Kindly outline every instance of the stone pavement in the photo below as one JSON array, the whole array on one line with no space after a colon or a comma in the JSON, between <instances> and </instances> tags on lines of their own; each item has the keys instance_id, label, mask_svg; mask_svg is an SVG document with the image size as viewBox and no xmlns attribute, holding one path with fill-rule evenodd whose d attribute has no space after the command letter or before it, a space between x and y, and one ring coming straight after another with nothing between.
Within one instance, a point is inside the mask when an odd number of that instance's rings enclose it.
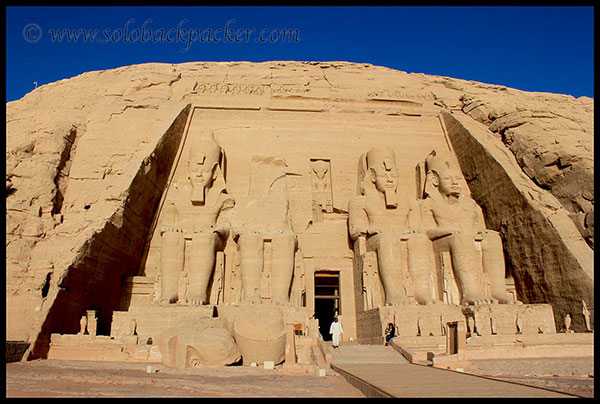
<instances>
[{"instance_id":1,"label":"stone pavement","mask_svg":"<svg viewBox=\"0 0 600 404\"><path fill-rule=\"evenodd\" d=\"M324 377L316 376L314 372L303 373L278 366L275 370L261 367L237 366L226 367L220 366L205 366L198 368L177 369L169 368L159 364L153 366L155 373L147 373L147 363L92 362L57 360L36 360L27 362L6 363L6 398L13 398L182 398L364 398L363 394L334 371Z\"/></svg>"},{"instance_id":2,"label":"stone pavement","mask_svg":"<svg viewBox=\"0 0 600 404\"><path fill-rule=\"evenodd\" d=\"M573 396L543 389L473 375L464 373L408 363L397 351L390 347L367 345L343 344L336 350L331 349L332 355L332 368L340 373L352 384L368 396L373 397L482 397L514 398L521 397L545 397L568 398Z\"/></svg>"}]
</instances>

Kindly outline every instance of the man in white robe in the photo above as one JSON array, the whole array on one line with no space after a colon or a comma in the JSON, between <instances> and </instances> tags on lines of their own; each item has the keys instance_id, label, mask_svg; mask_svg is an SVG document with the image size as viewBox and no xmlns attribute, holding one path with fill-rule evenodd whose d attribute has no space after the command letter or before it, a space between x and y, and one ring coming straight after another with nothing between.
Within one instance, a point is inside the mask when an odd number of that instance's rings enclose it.
<instances>
[{"instance_id":1,"label":"man in white robe","mask_svg":"<svg viewBox=\"0 0 600 404\"><path fill-rule=\"evenodd\" d=\"M332 336L332 344L334 349L338 348L341 334L343 334L343 330L340 323L338 321L337 317L336 317L330 327L330 332L329 332Z\"/></svg>"}]
</instances>

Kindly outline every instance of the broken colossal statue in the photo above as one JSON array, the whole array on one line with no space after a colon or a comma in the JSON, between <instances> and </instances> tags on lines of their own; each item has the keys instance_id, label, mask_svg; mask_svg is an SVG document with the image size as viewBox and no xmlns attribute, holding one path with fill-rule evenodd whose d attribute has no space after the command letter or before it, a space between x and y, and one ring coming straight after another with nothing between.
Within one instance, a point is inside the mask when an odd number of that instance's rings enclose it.
<instances>
[{"instance_id":1,"label":"broken colossal statue","mask_svg":"<svg viewBox=\"0 0 600 404\"><path fill-rule=\"evenodd\" d=\"M297 238L291 227L289 216L285 168L286 164L283 159L271 156L254 156L251 161L251 176L249 194L244 201L236 206L232 222L232 234L238 250L242 281L242 303L260 303L263 297L270 297L271 301L277 304L289 304L291 283L294 270L294 262L297 245ZM265 285L260 283L267 278L269 282L269 292L263 293ZM270 250L267 255L266 249Z\"/></svg>"},{"instance_id":2,"label":"broken colossal statue","mask_svg":"<svg viewBox=\"0 0 600 404\"><path fill-rule=\"evenodd\" d=\"M486 229L482 211L466 190L462 186L462 175L455 160L450 152L441 152L433 150L426 159L426 175L424 187L424 198L421 202L421 215L423 228L431 240L436 254L450 252L452 271L459 290L460 304L513 303L513 298L507 293L505 281L505 269L501 238L497 232Z\"/></svg>"},{"instance_id":3,"label":"broken colossal statue","mask_svg":"<svg viewBox=\"0 0 600 404\"><path fill-rule=\"evenodd\" d=\"M161 229L162 245L160 265L161 287L160 301L173 303L184 298L190 304L202 304L206 302L208 285L215 266L216 252L222 250L229 233L229 225L226 219L221 218L221 213L233 207L234 200L226 191L224 174L224 151L215 141L212 131L203 130L200 141L191 145L187 165L189 184L185 184L188 192L187 202L183 207L187 210L186 220L180 220L179 210L182 206L177 206L172 202L166 207ZM180 280L184 274L185 246L185 239L191 240L191 248L188 259L189 272L184 280L187 284L186 296L179 296Z\"/></svg>"},{"instance_id":4,"label":"broken colossal statue","mask_svg":"<svg viewBox=\"0 0 600 404\"><path fill-rule=\"evenodd\" d=\"M417 302L425 304L434 302L429 293L428 280L431 269L429 240L425 234L419 232L420 222L418 206L415 200L397 196L398 182L398 174L394 151L389 148L374 148L360 157L358 178L359 194L349 201L349 230L351 238L357 243L366 242L367 251L376 251L380 275L385 292L385 301L386 305L408 304ZM406 243L408 254L405 267L401 251L401 243Z\"/></svg>"}]
</instances>

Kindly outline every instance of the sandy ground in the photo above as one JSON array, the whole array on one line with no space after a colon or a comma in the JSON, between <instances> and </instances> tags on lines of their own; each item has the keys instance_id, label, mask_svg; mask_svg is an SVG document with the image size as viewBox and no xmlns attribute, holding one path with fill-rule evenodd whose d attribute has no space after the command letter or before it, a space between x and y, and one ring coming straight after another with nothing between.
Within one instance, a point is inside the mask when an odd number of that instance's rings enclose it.
<instances>
[{"instance_id":1,"label":"sandy ground","mask_svg":"<svg viewBox=\"0 0 600 404\"><path fill-rule=\"evenodd\" d=\"M583 357L581 358L553 358L531 359L495 360L471 360L478 369L470 369L466 372L512 382L534 386L577 395L583 397L594 397L594 357Z\"/></svg>"},{"instance_id":2,"label":"sandy ground","mask_svg":"<svg viewBox=\"0 0 600 404\"><path fill-rule=\"evenodd\" d=\"M314 372L278 367L274 370L257 367L206 367L191 369L172 369L159 365L152 365L158 372L146 373L146 364L134 363L86 362L37 360L29 362L6 363L6 397L231 397L324 397L341 398L364 397L362 393L344 380L341 376L330 370L325 377L316 376ZM468 369L468 373L574 394L584 397L594 397L594 362L592 357L580 358L559 358L515 360L482 360L472 361L477 369Z\"/></svg>"},{"instance_id":3,"label":"sandy ground","mask_svg":"<svg viewBox=\"0 0 600 404\"><path fill-rule=\"evenodd\" d=\"M84 362L49 360L37 360L28 362L6 363L6 397L156 397L329 397L348 398L365 397L361 392L346 382L343 377L331 371L325 376L320 377L313 373L288 370L278 367L274 370L257 367L238 366L226 367L207 367L188 369L171 369L161 365L153 365L159 372L147 373L147 365L139 363Z\"/></svg>"}]
</instances>

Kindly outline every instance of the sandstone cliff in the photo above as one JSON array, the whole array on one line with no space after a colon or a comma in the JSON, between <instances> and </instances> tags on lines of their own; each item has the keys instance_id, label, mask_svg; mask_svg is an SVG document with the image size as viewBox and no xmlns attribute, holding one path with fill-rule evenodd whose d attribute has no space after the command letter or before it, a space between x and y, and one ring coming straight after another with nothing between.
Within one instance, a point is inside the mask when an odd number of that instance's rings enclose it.
<instances>
[{"instance_id":1,"label":"sandstone cliff","mask_svg":"<svg viewBox=\"0 0 600 404\"><path fill-rule=\"evenodd\" d=\"M534 93L469 81L403 72L371 65L340 62L240 62L222 63L200 62L179 64L145 64L85 73L73 78L41 86L19 100L7 103L6 205L7 213L7 339L37 342L33 355L43 355L43 343L49 332L75 332L73 315L84 308L118 305L121 280L135 271L191 105L199 103L215 108L246 106L286 108L293 104L330 114L341 111L388 115L436 115L445 110L477 124L490 141L502 144L512 165L533 181L526 186L534 186L556 210L571 218L572 224L561 224L555 236L588 259L593 253L593 99L545 93ZM593 307L593 263L578 264L578 259L554 260L552 264L530 257L540 255L532 241L527 252L514 246L540 237L537 229L526 222L532 217L525 205L509 205L514 214L525 219L502 227L505 206L485 205L486 222L502 234L520 296L525 302L552 302L558 314L576 311L582 298ZM501 170L511 178L516 172L492 164L484 169ZM567 254L556 248L544 254ZM472 190L476 200L488 198ZM476 173L465 174L470 185ZM574 320L574 328L584 326Z\"/></svg>"}]
</instances>

